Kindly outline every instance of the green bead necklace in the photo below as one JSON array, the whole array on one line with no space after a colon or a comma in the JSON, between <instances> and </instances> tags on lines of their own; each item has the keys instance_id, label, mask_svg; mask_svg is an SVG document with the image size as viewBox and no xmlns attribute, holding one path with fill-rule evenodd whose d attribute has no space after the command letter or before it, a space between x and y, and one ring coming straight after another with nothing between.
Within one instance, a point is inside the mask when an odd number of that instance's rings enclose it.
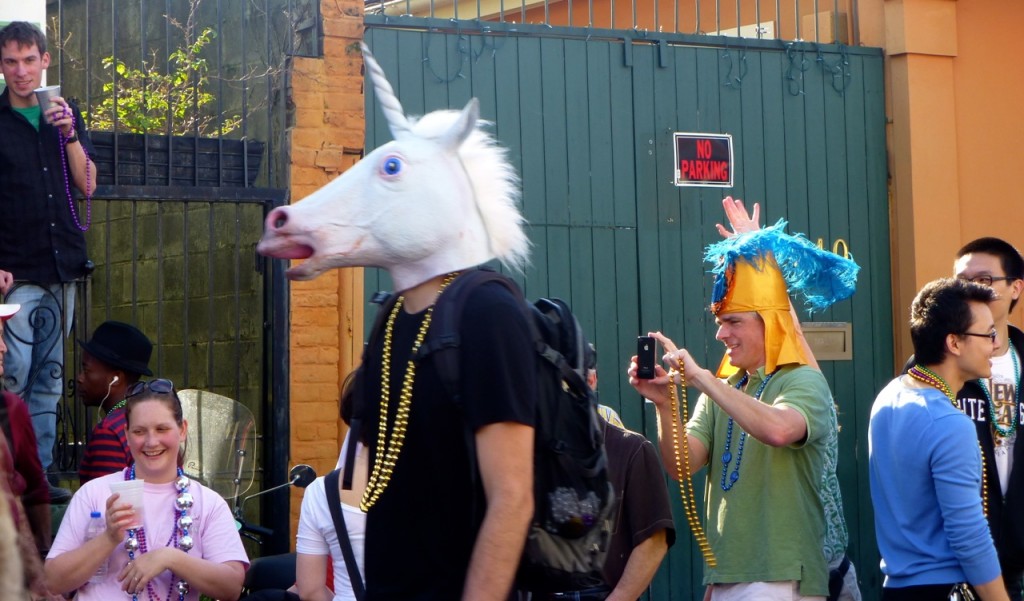
<instances>
[{"instance_id":1,"label":"green bead necklace","mask_svg":"<svg viewBox=\"0 0 1024 601\"><path fill-rule=\"evenodd\" d=\"M927 368L923 365L917 364L909 369L907 373L914 379L938 389L948 398L953 406L959 408L956 403L954 394L944 379Z\"/></svg>"},{"instance_id":2,"label":"green bead necklace","mask_svg":"<svg viewBox=\"0 0 1024 601\"><path fill-rule=\"evenodd\" d=\"M1012 437L1015 433L1019 420L1018 410L1020 401L1020 364L1012 345L1009 350L1013 364L1014 372L1015 395L1014 402L1010 409L1011 413L1011 422L1008 428L1001 427L995 417L996 410L988 387L983 379L978 380L979 385L983 391L988 402L990 423L995 431L1000 437L1005 438Z\"/></svg>"},{"instance_id":3,"label":"green bead necklace","mask_svg":"<svg viewBox=\"0 0 1024 601\"><path fill-rule=\"evenodd\" d=\"M115 404L107 411L106 415L108 416L115 411L126 406L127 398L123 399Z\"/></svg>"}]
</instances>

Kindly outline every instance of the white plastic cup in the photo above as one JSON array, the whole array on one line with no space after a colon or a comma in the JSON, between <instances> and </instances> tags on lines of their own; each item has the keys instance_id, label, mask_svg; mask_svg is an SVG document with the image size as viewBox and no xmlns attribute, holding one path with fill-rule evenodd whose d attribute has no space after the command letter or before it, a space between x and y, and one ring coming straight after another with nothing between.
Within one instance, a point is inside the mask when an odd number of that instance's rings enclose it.
<instances>
[{"instance_id":1,"label":"white plastic cup","mask_svg":"<svg viewBox=\"0 0 1024 601\"><path fill-rule=\"evenodd\" d=\"M52 106L52 98L60 96L61 92L61 85L53 85L35 89L34 92L36 96L40 109L43 114Z\"/></svg>"},{"instance_id":2,"label":"white plastic cup","mask_svg":"<svg viewBox=\"0 0 1024 601\"><path fill-rule=\"evenodd\" d=\"M138 528L143 526L144 498L144 480L136 479L134 480L116 481L110 484L110 488L111 494L120 494L119 500L115 502L115 506L121 504L127 504L131 505L134 511L134 518L127 528Z\"/></svg>"}]
</instances>

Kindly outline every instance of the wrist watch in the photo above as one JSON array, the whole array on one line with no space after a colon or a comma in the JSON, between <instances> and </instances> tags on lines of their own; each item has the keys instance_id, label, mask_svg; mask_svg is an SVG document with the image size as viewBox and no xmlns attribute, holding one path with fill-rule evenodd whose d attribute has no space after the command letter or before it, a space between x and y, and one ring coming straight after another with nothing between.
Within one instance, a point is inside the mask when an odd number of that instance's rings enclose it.
<instances>
[{"instance_id":1,"label":"wrist watch","mask_svg":"<svg viewBox=\"0 0 1024 601\"><path fill-rule=\"evenodd\" d=\"M76 130L73 129L73 133L69 137L65 139L65 145L80 141Z\"/></svg>"}]
</instances>

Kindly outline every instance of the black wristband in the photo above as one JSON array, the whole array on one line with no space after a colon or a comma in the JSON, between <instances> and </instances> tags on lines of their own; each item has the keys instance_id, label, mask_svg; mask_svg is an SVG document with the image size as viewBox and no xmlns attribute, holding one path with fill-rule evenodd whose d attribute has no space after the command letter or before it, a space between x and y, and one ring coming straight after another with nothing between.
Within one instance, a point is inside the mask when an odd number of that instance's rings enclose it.
<instances>
[{"instance_id":1,"label":"black wristband","mask_svg":"<svg viewBox=\"0 0 1024 601\"><path fill-rule=\"evenodd\" d=\"M73 132L69 137L65 139L65 145L80 141L76 130L73 130Z\"/></svg>"}]
</instances>

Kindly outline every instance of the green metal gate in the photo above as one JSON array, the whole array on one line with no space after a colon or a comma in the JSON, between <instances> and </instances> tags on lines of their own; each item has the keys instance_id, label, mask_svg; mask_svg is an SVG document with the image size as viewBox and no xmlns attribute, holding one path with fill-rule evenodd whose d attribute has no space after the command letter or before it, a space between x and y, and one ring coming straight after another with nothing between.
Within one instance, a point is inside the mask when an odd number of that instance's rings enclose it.
<instances>
[{"instance_id":1,"label":"green metal gate","mask_svg":"<svg viewBox=\"0 0 1024 601\"><path fill-rule=\"evenodd\" d=\"M654 413L625 382L624 372L637 335L657 328L690 349L703 365L716 366L722 354L707 307L711 281L701 260L703 247L719 237L713 225L725 219L719 202L725 194L761 203L769 223L785 216L792 232L801 232L830 249L852 253L862 268L857 295L824 313L801 317L807 322L844 322L852 325L852 359L821 362L840 408L840 478L851 542L850 549L866 599L878 597L881 586L867 478L867 420L874 395L892 375L892 319L883 99L883 58L879 49L747 41L741 46L724 46L725 38L676 34L642 36L637 32L584 31L540 26L460 22L457 30L451 21L367 16L366 40L390 78L408 114L420 114L441 108L459 108L475 96L500 141L509 148L523 181L523 206L533 244L532 267L518 277L528 297L557 296L568 300L598 349L601 401L617 409L628 426L656 439ZM726 189L674 187L673 132L730 133L735 149L735 187ZM650 599L700 599L702 565L676 496L674 503L678 540L651 587ZM368 85L366 148L375 148L391 138ZM366 292L389 288L384 275L368 271Z\"/></svg>"}]
</instances>

